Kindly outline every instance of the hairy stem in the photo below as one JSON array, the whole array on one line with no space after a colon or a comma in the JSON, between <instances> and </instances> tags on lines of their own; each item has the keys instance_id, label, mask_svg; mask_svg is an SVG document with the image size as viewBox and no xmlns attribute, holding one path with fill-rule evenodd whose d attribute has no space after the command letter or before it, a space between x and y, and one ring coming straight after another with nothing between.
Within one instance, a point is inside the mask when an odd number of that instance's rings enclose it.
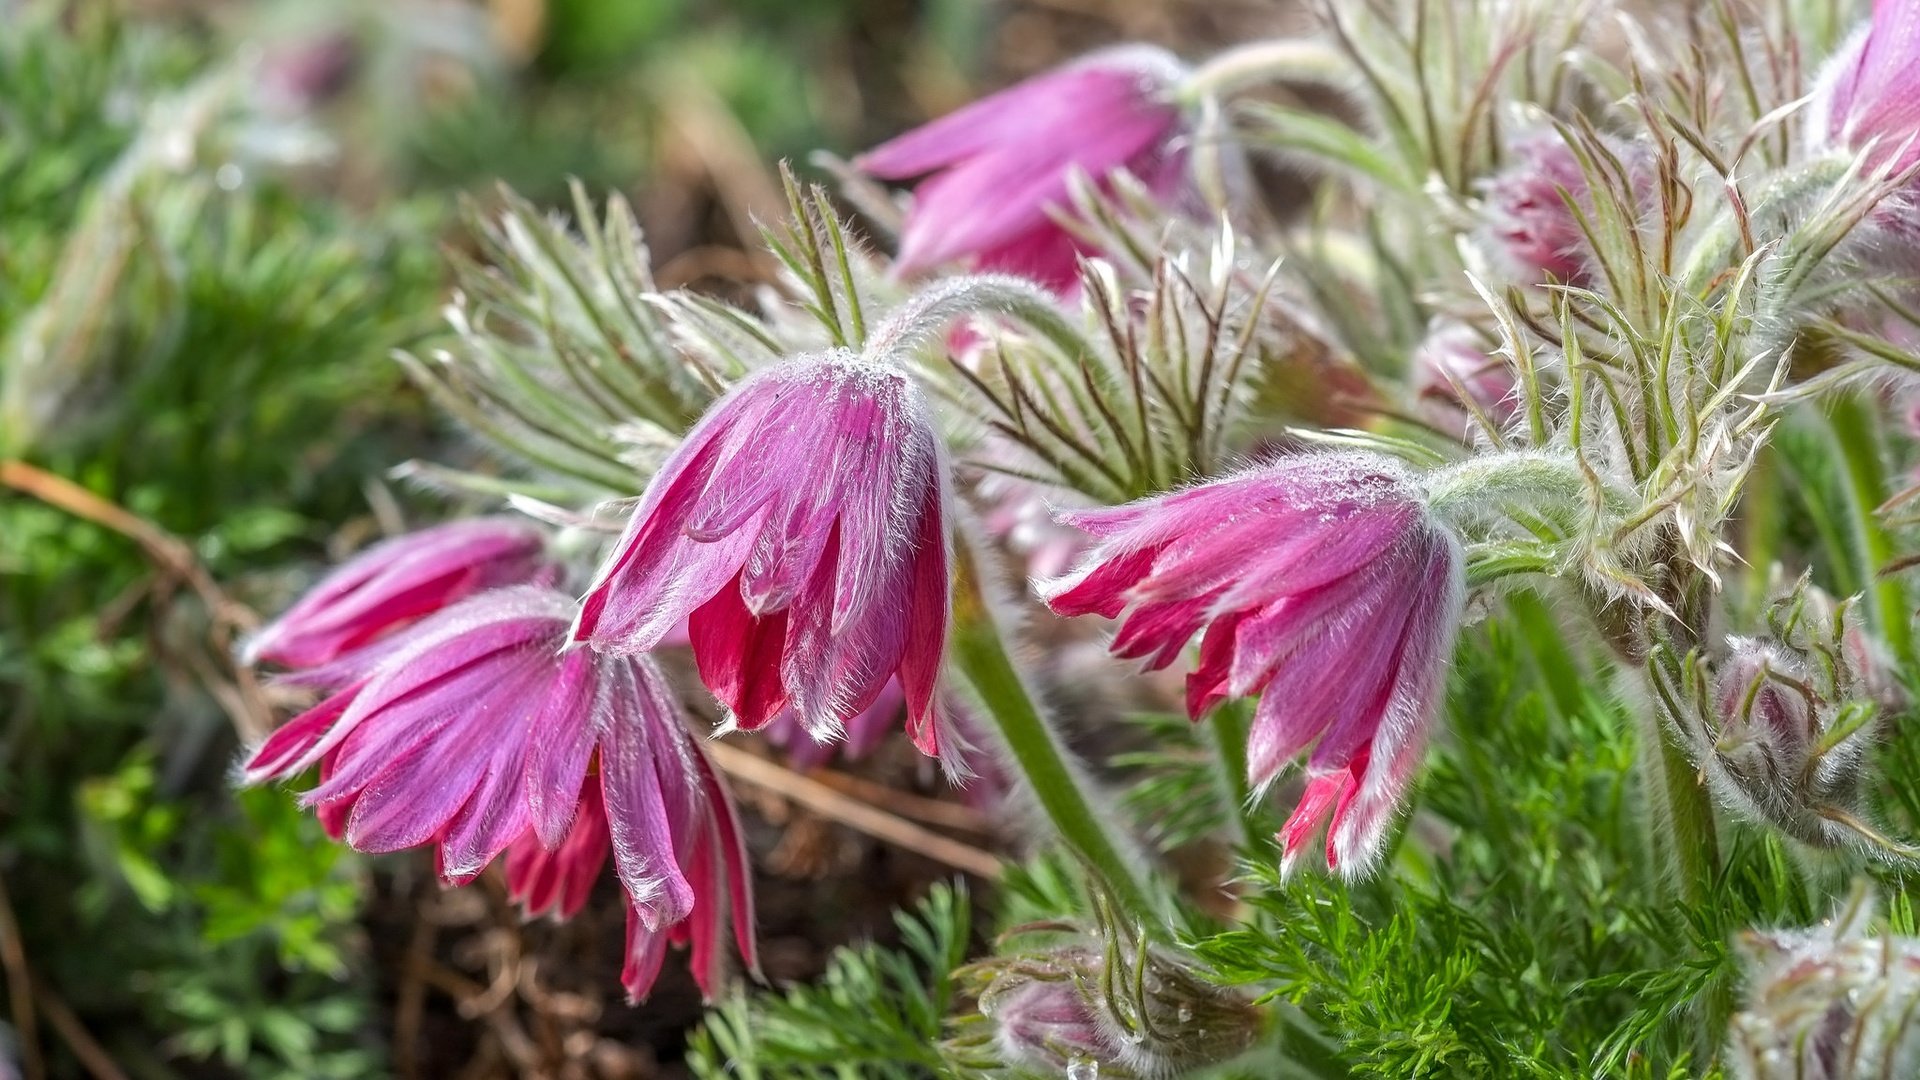
<instances>
[{"instance_id":1,"label":"hairy stem","mask_svg":"<svg viewBox=\"0 0 1920 1080\"><path fill-rule=\"evenodd\" d=\"M1674 705L1660 691L1659 675L1651 668L1663 662L1658 653L1643 668L1622 670L1637 678L1635 711L1642 719L1640 754L1648 807L1656 833L1656 849L1662 859L1666 875L1682 903L1697 909L1714 903L1720 868L1720 856L1712 798L1682 742L1682 718L1674 715ZM1734 1005L1731 984L1723 979L1709 986L1698 1001L1698 1043L1703 1059L1711 1059L1723 1042Z\"/></svg>"},{"instance_id":2,"label":"hairy stem","mask_svg":"<svg viewBox=\"0 0 1920 1080\"><path fill-rule=\"evenodd\" d=\"M1256 825L1252 807L1252 796L1247 775L1247 701L1234 700L1213 709L1208 719L1214 750L1214 760L1223 798L1236 825L1240 840L1251 851L1257 850L1265 838Z\"/></svg>"},{"instance_id":3,"label":"hairy stem","mask_svg":"<svg viewBox=\"0 0 1920 1080\"><path fill-rule=\"evenodd\" d=\"M1855 395L1834 402L1828 413L1834 441L1842 460L1853 521L1860 572L1878 631L1901 666L1912 665L1914 657L1909 607L1903 583L1899 579L1877 577L1880 570L1891 564L1896 555L1892 539L1874 513L1884 498L1887 487L1875 417Z\"/></svg>"},{"instance_id":4,"label":"hairy stem","mask_svg":"<svg viewBox=\"0 0 1920 1080\"><path fill-rule=\"evenodd\" d=\"M951 658L974 688L1040 806L1063 841L1098 875L1118 908L1137 926L1153 937L1164 933L1158 908L1152 901L1129 843L1113 829L1112 818L1096 812L1085 791L1085 776L1038 707L1031 692L1009 654L986 597L976 561L962 544L957 550L959 569L955 585L955 621Z\"/></svg>"}]
</instances>

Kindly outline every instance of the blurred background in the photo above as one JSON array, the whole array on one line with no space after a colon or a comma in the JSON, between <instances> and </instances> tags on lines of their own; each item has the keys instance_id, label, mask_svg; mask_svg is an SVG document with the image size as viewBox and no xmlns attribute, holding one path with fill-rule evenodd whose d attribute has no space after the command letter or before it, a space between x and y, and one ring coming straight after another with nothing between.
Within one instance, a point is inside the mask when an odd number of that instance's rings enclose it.
<instances>
[{"instance_id":1,"label":"blurred background","mask_svg":"<svg viewBox=\"0 0 1920 1080\"><path fill-rule=\"evenodd\" d=\"M571 178L595 199L622 192L638 210L661 284L720 288L766 276L752 223L781 213L776 162L826 150L843 156L1086 48L1134 38L1193 54L1291 26L1290 5L1252 0L347 0L271 3L0 0L0 969L0 1077L675 1077L701 1001L675 964L642 1008L619 1000L620 907L613 881L575 923L521 925L494 878L442 892L423 857L361 858L330 842L284 791L235 792L228 775L242 739L259 733L275 703L230 662L234 639L369 539L447 515L451 496L392 466L420 456L486 471L485 452L463 442L390 359L395 348L432 348L450 287L449 257L473 250L460 210L498 205L504 184L535 205L569 209ZM816 976L834 945L893 933L889 912L957 868L847 829L766 785L740 787L752 825L767 976L776 983ZM930 795L940 787L911 752L878 753L837 779ZM990 844L986 819L954 807L941 828L966 844Z\"/></svg>"}]
</instances>

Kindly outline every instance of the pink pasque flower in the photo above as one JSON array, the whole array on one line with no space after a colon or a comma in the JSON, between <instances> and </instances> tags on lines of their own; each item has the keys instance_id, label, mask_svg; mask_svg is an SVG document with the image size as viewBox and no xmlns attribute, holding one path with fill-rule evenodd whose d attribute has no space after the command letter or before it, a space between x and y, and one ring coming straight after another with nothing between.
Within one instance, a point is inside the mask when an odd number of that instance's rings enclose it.
<instances>
[{"instance_id":1,"label":"pink pasque flower","mask_svg":"<svg viewBox=\"0 0 1920 1080\"><path fill-rule=\"evenodd\" d=\"M709 410L654 478L582 606L574 638L618 654L651 650L684 617L701 676L744 730L760 729L788 707L815 738L836 738L847 723L876 702L890 678L897 677L906 699L907 729L920 749L956 770L958 749L936 707L935 692L950 616L947 466L921 394L905 371L839 351L790 361L745 379Z\"/></svg>"},{"instance_id":2,"label":"pink pasque flower","mask_svg":"<svg viewBox=\"0 0 1920 1080\"><path fill-rule=\"evenodd\" d=\"M574 908L592 852L610 853L629 900L629 993L644 997L668 940L688 940L703 987L718 979L718 928L731 919L743 958L754 963L745 855L731 804L650 660L565 648L576 607L564 594L531 585L482 592L385 641L288 681L330 689L328 697L269 736L242 767L244 783L293 778L318 763L321 781L302 797L350 847L373 853L432 844L443 880L464 885L509 848L516 851L518 889L533 911ZM529 841L550 854L554 867L530 866ZM597 796L582 790L597 770ZM561 878L551 895L542 875Z\"/></svg>"},{"instance_id":3,"label":"pink pasque flower","mask_svg":"<svg viewBox=\"0 0 1920 1080\"><path fill-rule=\"evenodd\" d=\"M1838 50L1817 80L1807 111L1806 133L1815 154L1838 148L1857 153L1874 145L1868 164L1902 170L1920 161L1920 0L1873 0L1870 23Z\"/></svg>"},{"instance_id":4,"label":"pink pasque flower","mask_svg":"<svg viewBox=\"0 0 1920 1080\"><path fill-rule=\"evenodd\" d=\"M1187 185L1182 112L1171 95L1186 69L1172 54L1145 45L1102 50L992 95L883 144L855 159L854 166L882 180L918 181L900 239L896 270L907 275L955 261L981 271L1001 271L1026 276L1058 291L1070 291L1077 282L1081 244L1053 217L1070 203L1069 181L1077 169L1102 184L1120 169L1134 174L1162 201L1175 197Z\"/></svg>"},{"instance_id":5,"label":"pink pasque flower","mask_svg":"<svg viewBox=\"0 0 1920 1080\"><path fill-rule=\"evenodd\" d=\"M1248 741L1249 778L1264 789L1295 756L1307 751L1305 794L1282 831L1283 865L1288 867L1329 818L1326 864L1352 876L1376 858L1434 719L1464 595L1463 557L1457 539L1428 513L1406 472L1388 458L1358 453L1315 453L1289 457L1188 489L1123 506L1063 515L1099 542L1078 572L1043 587L1043 598L1061 615L1095 614L1122 620L1110 651L1157 668L1171 664L1204 627L1197 668L1187 679L1188 710L1196 720L1223 698L1261 696Z\"/></svg>"},{"instance_id":6,"label":"pink pasque flower","mask_svg":"<svg viewBox=\"0 0 1920 1080\"><path fill-rule=\"evenodd\" d=\"M1488 419L1502 426L1517 413L1519 405L1513 368L1503 357L1491 354L1479 332L1466 324L1449 322L1435 326L1412 353L1413 385L1423 410L1429 419L1458 435L1470 417L1465 403L1469 401Z\"/></svg>"},{"instance_id":7,"label":"pink pasque flower","mask_svg":"<svg viewBox=\"0 0 1920 1080\"><path fill-rule=\"evenodd\" d=\"M329 663L395 629L478 592L499 586L529 582L539 573L545 537L533 524L505 518L484 518L447 523L390 539L369 547L331 572L287 611L252 635L241 648L244 663L266 661L293 668L308 668Z\"/></svg>"}]
</instances>

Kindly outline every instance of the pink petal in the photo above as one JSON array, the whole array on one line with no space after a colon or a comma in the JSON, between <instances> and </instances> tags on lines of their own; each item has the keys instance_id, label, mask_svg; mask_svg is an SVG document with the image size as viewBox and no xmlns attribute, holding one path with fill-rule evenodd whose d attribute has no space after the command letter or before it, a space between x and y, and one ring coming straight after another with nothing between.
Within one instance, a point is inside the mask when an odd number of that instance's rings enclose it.
<instances>
[{"instance_id":1,"label":"pink petal","mask_svg":"<svg viewBox=\"0 0 1920 1080\"><path fill-rule=\"evenodd\" d=\"M787 692L781 678L780 662L787 635L788 612L782 611L758 619L747 609L737 584L725 587L692 615L689 626L694 655L703 682L730 709L739 728L752 731L764 725L786 705Z\"/></svg>"}]
</instances>

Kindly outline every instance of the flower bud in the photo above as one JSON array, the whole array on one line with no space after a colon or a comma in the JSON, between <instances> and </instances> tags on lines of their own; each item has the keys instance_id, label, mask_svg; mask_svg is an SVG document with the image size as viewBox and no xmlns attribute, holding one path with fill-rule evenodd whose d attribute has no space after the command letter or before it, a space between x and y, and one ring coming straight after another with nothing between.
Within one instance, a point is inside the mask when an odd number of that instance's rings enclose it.
<instances>
[{"instance_id":1,"label":"flower bud","mask_svg":"<svg viewBox=\"0 0 1920 1080\"><path fill-rule=\"evenodd\" d=\"M954 1065L989 1076L1059 1075L1141 1079L1180 1076L1229 1060L1247 1049L1258 1030L1259 1012L1246 999L1199 979L1174 957L1143 945L1132 946L1141 951L1125 957L1117 944L1083 938L1042 951L1011 954L974 965L961 973L977 1004L977 1013L960 1019L959 1034L944 1047Z\"/></svg>"},{"instance_id":2,"label":"flower bud","mask_svg":"<svg viewBox=\"0 0 1920 1080\"><path fill-rule=\"evenodd\" d=\"M1870 639L1847 619L1852 601L1836 603L1803 581L1768 608L1769 638L1732 637L1709 678L1696 657L1688 662L1689 692L1702 706L1695 738L1695 758L1722 802L1815 848L1855 847L1880 858L1908 860L1920 852L1890 839L1871 824L1864 793L1865 751L1886 710L1887 690L1875 692L1869 673L1883 680L1885 665L1874 658Z\"/></svg>"},{"instance_id":3,"label":"flower bud","mask_svg":"<svg viewBox=\"0 0 1920 1080\"><path fill-rule=\"evenodd\" d=\"M1754 638L1735 638L1728 641L1733 651L1718 673L1714 699L1720 725L1720 737L1716 750L1731 763L1737 761L1742 772L1760 768L1775 776L1796 774L1804 769L1813 744L1815 700L1797 661L1776 646Z\"/></svg>"},{"instance_id":4,"label":"flower bud","mask_svg":"<svg viewBox=\"0 0 1920 1080\"><path fill-rule=\"evenodd\" d=\"M1803 931L1748 931L1736 942L1747 960L1749 992L1743 1009L1732 1018L1728 1057L1734 1076L1746 1080L1850 1080L1920 1074L1920 939L1867 936L1873 908L1864 889L1858 889L1842 910L1819 927Z\"/></svg>"},{"instance_id":5,"label":"flower bud","mask_svg":"<svg viewBox=\"0 0 1920 1080\"><path fill-rule=\"evenodd\" d=\"M1557 132L1548 130L1526 133L1511 144L1515 162L1489 182L1484 195L1491 238L1518 278L1587 286L1593 284L1593 251L1580 217L1594 221L1595 196L1578 155ZM1652 171L1645 164L1645 149L1622 140L1607 140L1606 149L1623 164L1633 200L1644 206L1651 198Z\"/></svg>"},{"instance_id":6,"label":"flower bud","mask_svg":"<svg viewBox=\"0 0 1920 1080\"><path fill-rule=\"evenodd\" d=\"M1430 422L1454 435L1469 429L1470 413L1476 412L1494 424L1504 425L1517 412L1516 382L1512 367L1501 357L1490 354L1479 332L1466 324L1449 322L1436 325L1412 354L1412 379L1421 414Z\"/></svg>"}]
</instances>

